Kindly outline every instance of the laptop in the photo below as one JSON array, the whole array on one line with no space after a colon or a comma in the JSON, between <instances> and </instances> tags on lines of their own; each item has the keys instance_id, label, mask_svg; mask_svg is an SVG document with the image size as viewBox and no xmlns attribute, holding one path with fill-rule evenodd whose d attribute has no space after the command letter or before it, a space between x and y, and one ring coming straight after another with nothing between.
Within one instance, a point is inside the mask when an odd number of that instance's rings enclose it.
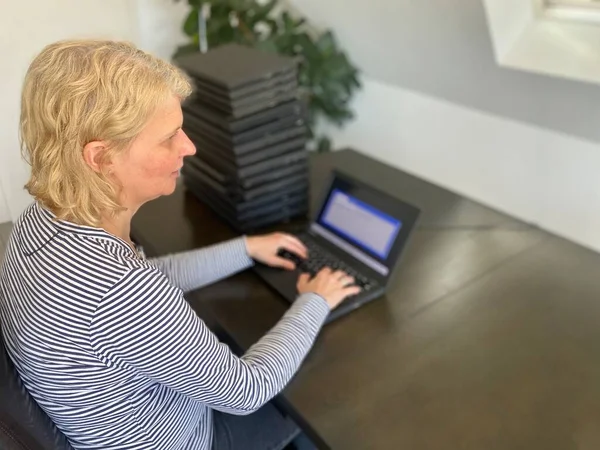
<instances>
[{"instance_id":1,"label":"laptop","mask_svg":"<svg viewBox=\"0 0 600 450\"><path fill-rule=\"evenodd\" d=\"M252 87L259 85L261 89L267 90L274 85L279 84L282 79L289 79L298 67L299 59L284 55L234 43L220 45L205 53L193 53L181 56L175 59L175 63L192 77L199 79L205 83L227 91L235 92L241 89Z\"/></svg>"},{"instance_id":2,"label":"laptop","mask_svg":"<svg viewBox=\"0 0 600 450\"><path fill-rule=\"evenodd\" d=\"M330 313L327 323L347 314L363 305L384 295L399 264L400 258L415 227L420 213L420 209L338 170L333 170L316 215L305 229L295 234L308 248L309 258L304 260L289 252L281 250L280 255L295 262L297 268L292 271L271 267L257 262L252 268L258 276L291 304L298 296L296 285L300 273L308 272L314 275L325 266L346 271L353 276L362 289L359 294L348 297Z\"/></svg>"},{"instance_id":3,"label":"laptop","mask_svg":"<svg viewBox=\"0 0 600 450\"><path fill-rule=\"evenodd\" d=\"M238 232L246 233L255 232L271 225L290 221L295 218L306 215L308 211L308 202L306 196L295 197L291 196L282 196L277 208L270 208L273 202L267 203L267 206L254 209L247 209L243 211L234 212L231 207L219 199L205 187L191 178L185 182L186 188L202 202L204 203ZM253 214L260 209L260 214Z\"/></svg>"},{"instance_id":4,"label":"laptop","mask_svg":"<svg viewBox=\"0 0 600 450\"><path fill-rule=\"evenodd\" d=\"M248 201L255 200L270 194L275 194L283 191L288 188L292 188L296 186L304 186L307 191L308 185L308 172L302 172L292 176L284 177L276 181L269 183L250 189L240 189L236 186L229 186L223 185L193 165L192 159L188 164L183 164L187 174L211 189L212 190L231 202Z\"/></svg>"},{"instance_id":5,"label":"laptop","mask_svg":"<svg viewBox=\"0 0 600 450\"><path fill-rule=\"evenodd\" d=\"M257 176L267 171L275 171L295 164L306 163L308 159L308 151L304 148L299 148L295 151L258 162L244 166L237 165L235 160L229 159L227 154L220 154L212 153L199 145L200 140L195 140L194 136L190 134L190 138L196 145L196 157L203 159L216 167L225 174L244 179Z\"/></svg>"},{"instance_id":6,"label":"laptop","mask_svg":"<svg viewBox=\"0 0 600 450\"><path fill-rule=\"evenodd\" d=\"M202 154L209 153L220 156L227 159L237 167L245 167L267 161L273 161L277 157L291 154L295 152L302 151L306 152L306 137L298 137L290 140L265 147L259 150L241 155L234 154L231 150L226 147L222 147L208 140L195 130L187 129L186 133L195 145L203 150Z\"/></svg>"},{"instance_id":7,"label":"laptop","mask_svg":"<svg viewBox=\"0 0 600 450\"><path fill-rule=\"evenodd\" d=\"M258 127L266 127L269 131L282 128L281 121L286 120L290 117L304 120L307 113L306 103L301 101L295 100L264 110L243 118L236 118L211 107L200 103L192 94L182 105L184 113L196 116L214 125L219 127L229 133L235 134L253 130Z\"/></svg>"},{"instance_id":8,"label":"laptop","mask_svg":"<svg viewBox=\"0 0 600 450\"><path fill-rule=\"evenodd\" d=\"M213 145L225 148L232 153L236 155L243 155L261 150L266 147L299 138L306 140L307 130L304 125L294 126L278 130L272 133L268 133L252 141L239 143L233 143L226 137L227 133L218 130L206 125L203 121L197 119L189 115L185 115L183 129L195 134L198 138L203 139L209 142Z\"/></svg>"},{"instance_id":9,"label":"laptop","mask_svg":"<svg viewBox=\"0 0 600 450\"><path fill-rule=\"evenodd\" d=\"M290 119L286 127L285 122L281 121L281 127L270 131L263 132L262 134L254 133L254 137L249 132L236 136L210 124L209 122L196 118L196 116L186 114L184 117L184 127L190 129L194 130L218 144L230 148L237 154L242 154L258 150L269 145L299 136L306 136L306 129L303 122L292 117ZM249 135L250 139L242 139Z\"/></svg>"},{"instance_id":10,"label":"laptop","mask_svg":"<svg viewBox=\"0 0 600 450\"><path fill-rule=\"evenodd\" d=\"M277 169L261 173L250 178L240 178L222 171L217 167L207 163L199 157L186 158L186 163L200 171L208 175L219 183L224 186L236 186L240 189L249 189L301 173L308 173L309 169L307 160L301 161L295 164L281 167Z\"/></svg>"},{"instance_id":11,"label":"laptop","mask_svg":"<svg viewBox=\"0 0 600 450\"><path fill-rule=\"evenodd\" d=\"M262 92L269 91L278 91L298 88L298 76L296 70L290 70L288 73L270 80L254 83L245 87L238 88L234 91L229 90L211 83L206 82L199 78L194 78L193 81L196 88L196 92L200 93L206 91L219 96L235 100Z\"/></svg>"},{"instance_id":12,"label":"laptop","mask_svg":"<svg viewBox=\"0 0 600 450\"><path fill-rule=\"evenodd\" d=\"M277 103L283 103L282 99L292 99L298 97L298 88L297 83L289 83L269 90L260 91L244 96L233 99L229 97L221 95L210 90L196 87L195 94L196 98L205 104L211 104L218 109L227 112L231 112L251 106L255 104L263 103L269 101L277 101Z\"/></svg>"}]
</instances>

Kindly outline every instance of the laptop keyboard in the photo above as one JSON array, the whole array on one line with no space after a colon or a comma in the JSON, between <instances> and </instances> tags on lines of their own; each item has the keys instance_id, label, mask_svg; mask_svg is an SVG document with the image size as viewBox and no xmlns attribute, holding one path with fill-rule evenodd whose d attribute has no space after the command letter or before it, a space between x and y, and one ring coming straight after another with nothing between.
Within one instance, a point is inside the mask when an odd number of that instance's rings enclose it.
<instances>
[{"instance_id":1,"label":"laptop keyboard","mask_svg":"<svg viewBox=\"0 0 600 450\"><path fill-rule=\"evenodd\" d=\"M376 286L376 282L361 274L338 258L309 239L301 239L308 249L309 257L305 260L293 253L286 250L280 250L278 255L293 262L300 271L309 273L314 277L319 271L325 267L329 267L333 270L341 270L355 278L355 284L361 287L363 291L368 291L372 289Z\"/></svg>"}]
</instances>

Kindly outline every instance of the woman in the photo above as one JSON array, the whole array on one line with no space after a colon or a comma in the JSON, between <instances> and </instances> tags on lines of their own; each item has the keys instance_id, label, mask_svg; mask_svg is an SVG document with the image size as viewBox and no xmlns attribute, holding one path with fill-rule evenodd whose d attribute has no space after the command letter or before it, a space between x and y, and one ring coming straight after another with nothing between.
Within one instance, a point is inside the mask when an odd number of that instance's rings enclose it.
<instances>
[{"instance_id":1,"label":"woman","mask_svg":"<svg viewBox=\"0 0 600 450\"><path fill-rule=\"evenodd\" d=\"M129 238L132 215L147 201L173 192L185 156L193 155L196 149L182 130L181 101L192 92L187 78L176 68L125 43L87 40L58 42L43 49L30 66L23 85L20 128L23 151L31 165L31 177L26 187L35 200L15 224L0 275L0 313L3 338L26 388L77 449L282 449L298 432L267 403L284 388L305 357L330 310L346 297L359 291L347 274L325 270L312 279L303 274L298 281L299 297L276 326L240 359L218 340L187 305L182 294L245 269L256 260L278 267L293 268L292 264L275 256L281 246L306 258L306 248L294 237L283 234L245 236L201 250L146 261Z\"/></svg>"}]
</instances>

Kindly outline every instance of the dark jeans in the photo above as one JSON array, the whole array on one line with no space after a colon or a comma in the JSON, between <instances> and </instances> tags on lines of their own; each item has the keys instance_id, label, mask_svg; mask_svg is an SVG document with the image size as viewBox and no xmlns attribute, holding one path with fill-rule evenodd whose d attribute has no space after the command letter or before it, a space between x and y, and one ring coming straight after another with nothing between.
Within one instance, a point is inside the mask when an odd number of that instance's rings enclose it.
<instances>
[{"instance_id":1,"label":"dark jeans","mask_svg":"<svg viewBox=\"0 0 600 450\"><path fill-rule=\"evenodd\" d=\"M315 449L314 445L310 444L295 423L288 417L284 417L273 405L269 403L256 412L245 416L239 416L213 411L214 427L213 450L282 450L292 443L294 448L300 450Z\"/></svg>"}]
</instances>

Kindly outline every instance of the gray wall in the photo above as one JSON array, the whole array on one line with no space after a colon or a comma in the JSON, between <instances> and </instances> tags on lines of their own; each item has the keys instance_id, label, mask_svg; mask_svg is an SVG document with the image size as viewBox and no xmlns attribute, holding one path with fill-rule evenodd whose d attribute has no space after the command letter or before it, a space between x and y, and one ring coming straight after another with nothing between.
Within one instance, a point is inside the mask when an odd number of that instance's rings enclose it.
<instances>
[{"instance_id":1,"label":"gray wall","mask_svg":"<svg viewBox=\"0 0 600 450\"><path fill-rule=\"evenodd\" d=\"M589 84L503 68L495 62L482 0L291 0L297 9L320 26L333 28L342 44L359 67L374 79L512 119L529 123L595 141L600 141L600 85Z\"/></svg>"}]
</instances>

